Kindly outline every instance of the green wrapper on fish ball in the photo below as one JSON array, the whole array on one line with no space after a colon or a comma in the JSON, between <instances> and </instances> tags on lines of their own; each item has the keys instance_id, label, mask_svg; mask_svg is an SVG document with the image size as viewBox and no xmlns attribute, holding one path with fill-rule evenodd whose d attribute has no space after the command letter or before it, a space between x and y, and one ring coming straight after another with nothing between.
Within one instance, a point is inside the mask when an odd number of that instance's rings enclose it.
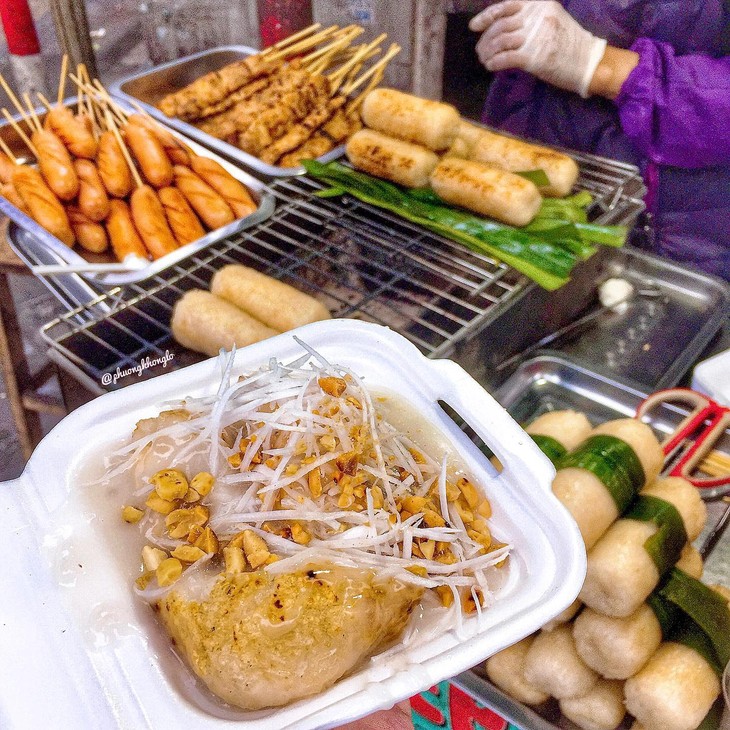
<instances>
[{"instance_id":1,"label":"green wrapper on fish ball","mask_svg":"<svg viewBox=\"0 0 730 730\"><path fill-rule=\"evenodd\" d=\"M588 555L586 579L579 596L586 605L609 616L626 617L636 611L657 585L661 576L653 558L644 546L647 540L655 535L658 529L654 522L623 518L614 523L590 551ZM705 507L696 489L685 480L677 478L660 479L642 491L642 495L661 499L673 505L681 517L686 529L688 525L694 534L706 515Z\"/></svg>"},{"instance_id":2,"label":"green wrapper on fish ball","mask_svg":"<svg viewBox=\"0 0 730 730\"><path fill-rule=\"evenodd\" d=\"M676 567L694 578L699 580L702 576L704 568L704 564L700 552L690 544L688 542L683 549L679 559L676 564Z\"/></svg>"},{"instance_id":3,"label":"green wrapper on fish ball","mask_svg":"<svg viewBox=\"0 0 730 730\"><path fill-rule=\"evenodd\" d=\"M705 659L692 648L675 642L665 642L638 673L626 681L624 688L625 701L628 711L648 730L695 730L705 717L720 693L720 682L715 672Z\"/></svg>"},{"instance_id":4,"label":"green wrapper on fish ball","mask_svg":"<svg viewBox=\"0 0 730 730\"><path fill-rule=\"evenodd\" d=\"M623 683L615 680L600 679L586 695L578 698L560 700L559 704L562 714L584 730L615 730L621 723L625 715L625 708L623 702Z\"/></svg>"},{"instance_id":5,"label":"green wrapper on fish ball","mask_svg":"<svg viewBox=\"0 0 730 730\"><path fill-rule=\"evenodd\" d=\"M561 625L550 631L542 631L536 636L525 657L524 674L526 681L540 690L558 699L580 697L589 692L598 679L598 675L581 660L577 652L572 634L572 628L568 625Z\"/></svg>"},{"instance_id":6,"label":"green wrapper on fish ball","mask_svg":"<svg viewBox=\"0 0 730 730\"><path fill-rule=\"evenodd\" d=\"M648 604L644 603L633 614L623 618L610 617L586 607L577 618L573 626L573 634L578 654L586 664L605 678L623 680L635 675L651 657L660 645L662 640L662 632L660 624L653 610Z\"/></svg>"},{"instance_id":7,"label":"green wrapper on fish ball","mask_svg":"<svg viewBox=\"0 0 730 730\"><path fill-rule=\"evenodd\" d=\"M529 435L541 435L555 439L568 451L572 451L589 436L592 426L584 414L570 410L562 410L549 412L541 415L529 424L525 430Z\"/></svg>"},{"instance_id":8,"label":"green wrapper on fish ball","mask_svg":"<svg viewBox=\"0 0 730 730\"><path fill-rule=\"evenodd\" d=\"M653 496L663 499L673 504L677 509L682 517L684 523L688 541L693 541L700 535L707 519L707 510L705 502L701 498L699 490L686 480L680 477L666 477L649 484L642 490L641 495Z\"/></svg>"},{"instance_id":9,"label":"green wrapper on fish ball","mask_svg":"<svg viewBox=\"0 0 730 730\"><path fill-rule=\"evenodd\" d=\"M619 510L616 500L608 488L596 475L584 468L569 467L558 470L552 486L553 492L575 519L583 537L587 549L591 549L619 515ZM652 481L656 478L663 463L664 456L660 445L650 428L636 419L619 419L605 423L591 431L590 437L602 435L612 436L626 443L635 454L644 472L644 482ZM641 484L637 487L637 491L645 485Z\"/></svg>"},{"instance_id":10,"label":"green wrapper on fish ball","mask_svg":"<svg viewBox=\"0 0 730 730\"><path fill-rule=\"evenodd\" d=\"M610 435L625 441L632 449L641 462L645 477L645 483L650 484L657 478L663 466L664 460L664 454L660 444L649 426L633 418L626 418L606 422L593 429L591 435Z\"/></svg>"},{"instance_id":11,"label":"green wrapper on fish ball","mask_svg":"<svg viewBox=\"0 0 730 730\"><path fill-rule=\"evenodd\" d=\"M487 660L485 667L489 679L504 692L516 700L528 705L541 705L549 699L549 695L532 686L524 677L524 666L527 653L534 640L534 636L530 636L494 655Z\"/></svg>"}]
</instances>

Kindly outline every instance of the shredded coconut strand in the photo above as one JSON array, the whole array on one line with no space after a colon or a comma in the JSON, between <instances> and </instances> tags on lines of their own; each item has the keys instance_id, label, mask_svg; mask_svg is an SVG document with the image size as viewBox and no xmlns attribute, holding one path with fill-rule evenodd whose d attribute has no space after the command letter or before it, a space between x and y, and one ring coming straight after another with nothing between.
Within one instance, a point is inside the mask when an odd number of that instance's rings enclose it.
<instances>
[{"instance_id":1,"label":"shredded coconut strand","mask_svg":"<svg viewBox=\"0 0 730 730\"><path fill-rule=\"evenodd\" d=\"M164 437L174 445L169 466L185 470L192 458L205 464L217 482L203 502L210 510L210 526L223 542L247 528L256 532L279 559L265 568L275 575L314 563L330 563L376 570L379 575L427 588L446 586L454 596L453 605L444 611L438 630L452 623L462 630L464 597L472 596L478 617L492 601L500 583L495 567L509 555L509 546L485 546L471 537L446 487L450 483L448 453L436 460L379 415L370 394L356 373L329 362L305 343L295 338L307 354L286 365L272 359L265 368L235 379L232 356L221 362L222 379L217 394L170 404L187 411L188 419L170 424L162 420L160 430L122 446L109 458L107 479L136 468L152 445ZM168 549L183 542L167 538L164 529L164 517L150 512L139 524L150 543ZM148 600L156 600L168 590L153 585L137 592ZM334 393L322 384L326 377L347 384L343 393ZM420 499L415 513L406 515L404 499ZM294 542L292 528L303 528L307 539ZM149 483L132 485L135 496L150 490ZM446 525L438 526L429 518L428 511L439 513ZM405 638L419 636L419 642L427 637L410 628ZM310 489L312 475L320 480L319 490ZM424 499L432 506L421 510ZM426 632L433 639L436 629Z\"/></svg>"}]
</instances>

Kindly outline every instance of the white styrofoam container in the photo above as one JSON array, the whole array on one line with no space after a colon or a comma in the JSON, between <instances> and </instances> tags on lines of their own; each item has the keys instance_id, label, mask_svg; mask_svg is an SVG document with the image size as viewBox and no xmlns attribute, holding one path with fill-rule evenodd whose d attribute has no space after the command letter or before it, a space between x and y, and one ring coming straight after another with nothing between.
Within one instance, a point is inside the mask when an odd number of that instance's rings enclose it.
<instances>
[{"instance_id":1,"label":"white styrofoam container","mask_svg":"<svg viewBox=\"0 0 730 730\"><path fill-rule=\"evenodd\" d=\"M702 362L694 368L691 387L695 390L702 392L723 405L730 406L730 348Z\"/></svg>"},{"instance_id":2,"label":"white styrofoam container","mask_svg":"<svg viewBox=\"0 0 730 730\"><path fill-rule=\"evenodd\" d=\"M248 713L227 709L209 699L174 654L161 630L121 576L114 543L76 487L79 469L107 443L128 436L137 420L157 414L156 402L217 391L221 364L216 358L103 396L70 414L40 443L21 477L0 487L0 553L3 557L3 599L0 603L0 726L5 730L32 728L189 728L218 730L234 721L245 730L305 730L334 726L389 706L464 670L538 629L574 601L585 576L585 551L576 525L550 491L554 468L509 415L463 369L451 361L427 360L407 340L386 328L350 320L335 320L302 327L296 334L332 362L347 365L363 376L367 386L398 392L459 451L468 470L485 489L494 509L492 523L498 537L513 544L509 578L500 598L481 618L466 619L461 637L451 630L424 647L404 649L385 665L368 665L322 694L276 710ZM289 362L303 353L289 332L237 352L234 373L248 372L274 357ZM438 399L450 404L491 448L505 467L499 474L438 405Z\"/></svg>"}]
</instances>

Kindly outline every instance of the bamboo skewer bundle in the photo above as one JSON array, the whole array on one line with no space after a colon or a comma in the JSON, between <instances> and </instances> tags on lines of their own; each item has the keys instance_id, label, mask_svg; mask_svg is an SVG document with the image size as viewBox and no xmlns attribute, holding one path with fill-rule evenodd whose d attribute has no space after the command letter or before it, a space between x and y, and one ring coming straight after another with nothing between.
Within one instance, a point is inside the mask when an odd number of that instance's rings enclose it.
<instances>
[{"instance_id":1,"label":"bamboo skewer bundle","mask_svg":"<svg viewBox=\"0 0 730 730\"><path fill-rule=\"evenodd\" d=\"M196 155L176 136L141 110L132 114L116 104L98 79L92 79L83 64L78 66L75 73L68 73L66 60L55 103L40 94L38 110L27 93L18 98L1 75L0 80L18 114L14 119L6 108L0 111L36 160L37 166L21 164L3 140L0 147L7 156L0 166L0 194L70 248L76 244L96 255L111 247L117 260L137 268L151 258L155 260L205 236L206 230L215 230L252 213L257 207L245 186L213 160ZM76 101L73 105L63 103L67 77L75 86Z\"/></svg>"},{"instance_id":2,"label":"bamboo skewer bundle","mask_svg":"<svg viewBox=\"0 0 730 730\"><path fill-rule=\"evenodd\" d=\"M382 34L367 43L352 45L365 29L356 25L322 28L315 24L261 52L200 78L188 86L164 98L158 107L169 116L178 116L217 138L230 143L272 165L297 166L301 159L320 156L344 141L361 127L358 111L363 97L382 80L387 65L401 49L394 43L383 54L381 45L387 36ZM353 96L361 86L361 94Z\"/></svg>"}]
</instances>

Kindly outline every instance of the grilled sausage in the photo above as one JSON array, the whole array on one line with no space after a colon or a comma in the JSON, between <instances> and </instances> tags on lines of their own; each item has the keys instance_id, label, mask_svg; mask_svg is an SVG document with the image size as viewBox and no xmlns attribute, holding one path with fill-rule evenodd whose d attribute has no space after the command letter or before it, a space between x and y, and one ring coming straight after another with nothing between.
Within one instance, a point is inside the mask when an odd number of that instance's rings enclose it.
<instances>
[{"instance_id":1,"label":"grilled sausage","mask_svg":"<svg viewBox=\"0 0 730 730\"><path fill-rule=\"evenodd\" d=\"M86 250L93 253L102 253L107 249L109 243L107 234L104 226L88 218L79 207L68 205L67 210L69 221L78 243Z\"/></svg>"},{"instance_id":2,"label":"grilled sausage","mask_svg":"<svg viewBox=\"0 0 730 730\"><path fill-rule=\"evenodd\" d=\"M79 192L79 181L69 153L61 140L53 132L44 129L36 131L32 134L32 141L38 152L38 162L40 170L48 186L59 199L66 201L72 200Z\"/></svg>"},{"instance_id":3,"label":"grilled sausage","mask_svg":"<svg viewBox=\"0 0 730 730\"><path fill-rule=\"evenodd\" d=\"M55 133L74 156L91 160L96 156L98 145L89 126L91 121L87 115L75 116L68 107L56 106L47 113L44 121L46 128Z\"/></svg>"},{"instance_id":4,"label":"grilled sausage","mask_svg":"<svg viewBox=\"0 0 730 730\"><path fill-rule=\"evenodd\" d=\"M211 229L216 229L235 221L235 215L226 201L211 187L189 168L177 164L174 168L175 184L207 227Z\"/></svg>"},{"instance_id":5,"label":"grilled sausage","mask_svg":"<svg viewBox=\"0 0 730 730\"><path fill-rule=\"evenodd\" d=\"M173 179L173 171L172 164L166 153L164 148L158 137L148 129L138 124L128 124L125 128L126 141L146 180L153 186L158 188L170 185Z\"/></svg>"},{"instance_id":6,"label":"grilled sausage","mask_svg":"<svg viewBox=\"0 0 730 730\"><path fill-rule=\"evenodd\" d=\"M10 202L13 205L27 215L29 215L29 212L24 202L15 188L12 182L8 182L0 185L0 195Z\"/></svg>"},{"instance_id":7,"label":"grilled sausage","mask_svg":"<svg viewBox=\"0 0 730 730\"><path fill-rule=\"evenodd\" d=\"M179 248L166 219L164 209L155 190L145 185L136 189L131 196L131 212L134 223L147 249L155 260Z\"/></svg>"},{"instance_id":8,"label":"grilled sausage","mask_svg":"<svg viewBox=\"0 0 730 730\"><path fill-rule=\"evenodd\" d=\"M425 146L434 151L447 150L453 143L459 130L460 118L458 111L451 105L421 98L392 89L378 88L368 93L362 105L361 113L365 126L393 137Z\"/></svg>"},{"instance_id":9,"label":"grilled sausage","mask_svg":"<svg viewBox=\"0 0 730 730\"><path fill-rule=\"evenodd\" d=\"M197 216L183 195L178 189L171 187L159 189L158 194L164 209L167 220L179 245L185 245L204 236L205 232Z\"/></svg>"},{"instance_id":10,"label":"grilled sausage","mask_svg":"<svg viewBox=\"0 0 730 730\"><path fill-rule=\"evenodd\" d=\"M46 184L40 172L34 168L22 165L13 170L12 183L33 219L61 241L70 247L74 244L75 238L66 213L63 206L53 192Z\"/></svg>"},{"instance_id":11,"label":"grilled sausage","mask_svg":"<svg viewBox=\"0 0 730 730\"><path fill-rule=\"evenodd\" d=\"M194 172L224 198L233 211L237 218L243 218L255 211L257 207L248 190L241 182L237 180L217 162L209 158L194 155L191 159L191 167Z\"/></svg>"},{"instance_id":12,"label":"grilled sausage","mask_svg":"<svg viewBox=\"0 0 730 730\"><path fill-rule=\"evenodd\" d=\"M106 225L114 254L117 259L123 262L127 256L134 255L143 258L149 258L149 254L135 226L127 203L121 200L113 199L110 203L110 212L106 221Z\"/></svg>"},{"instance_id":13,"label":"grilled sausage","mask_svg":"<svg viewBox=\"0 0 730 730\"><path fill-rule=\"evenodd\" d=\"M128 124L136 124L148 130L159 140L172 164L190 165L190 155L180 140L177 139L170 131L147 115L139 113L131 115L128 119Z\"/></svg>"},{"instance_id":14,"label":"grilled sausage","mask_svg":"<svg viewBox=\"0 0 730 730\"><path fill-rule=\"evenodd\" d=\"M100 222L104 220L109 213L109 198L98 170L95 164L89 160L83 159L76 159L73 164L79 179L78 205L81 210L91 221Z\"/></svg>"},{"instance_id":15,"label":"grilled sausage","mask_svg":"<svg viewBox=\"0 0 730 730\"><path fill-rule=\"evenodd\" d=\"M11 182L13 172L16 166L6 153L0 152L0 182L7 184Z\"/></svg>"},{"instance_id":16,"label":"grilled sausage","mask_svg":"<svg viewBox=\"0 0 730 730\"><path fill-rule=\"evenodd\" d=\"M110 130L100 134L97 158L97 165L100 176L107 191L112 197L124 198L131 192L133 185L132 175L123 153L115 136Z\"/></svg>"},{"instance_id":17,"label":"grilled sausage","mask_svg":"<svg viewBox=\"0 0 730 730\"><path fill-rule=\"evenodd\" d=\"M540 209L542 198L536 186L528 180L512 173L481 163L455 158L448 158L441 161L434 170L430 179L431 185L436 194L445 201L515 226L526 226L535 216Z\"/></svg>"},{"instance_id":18,"label":"grilled sausage","mask_svg":"<svg viewBox=\"0 0 730 730\"><path fill-rule=\"evenodd\" d=\"M378 177L384 178L410 188L424 187L428 185L430 176L438 163L438 157L431 151L421 146L389 137L373 130L363 129L354 134L346 144L346 152L349 160L355 167Z\"/></svg>"}]
</instances>

